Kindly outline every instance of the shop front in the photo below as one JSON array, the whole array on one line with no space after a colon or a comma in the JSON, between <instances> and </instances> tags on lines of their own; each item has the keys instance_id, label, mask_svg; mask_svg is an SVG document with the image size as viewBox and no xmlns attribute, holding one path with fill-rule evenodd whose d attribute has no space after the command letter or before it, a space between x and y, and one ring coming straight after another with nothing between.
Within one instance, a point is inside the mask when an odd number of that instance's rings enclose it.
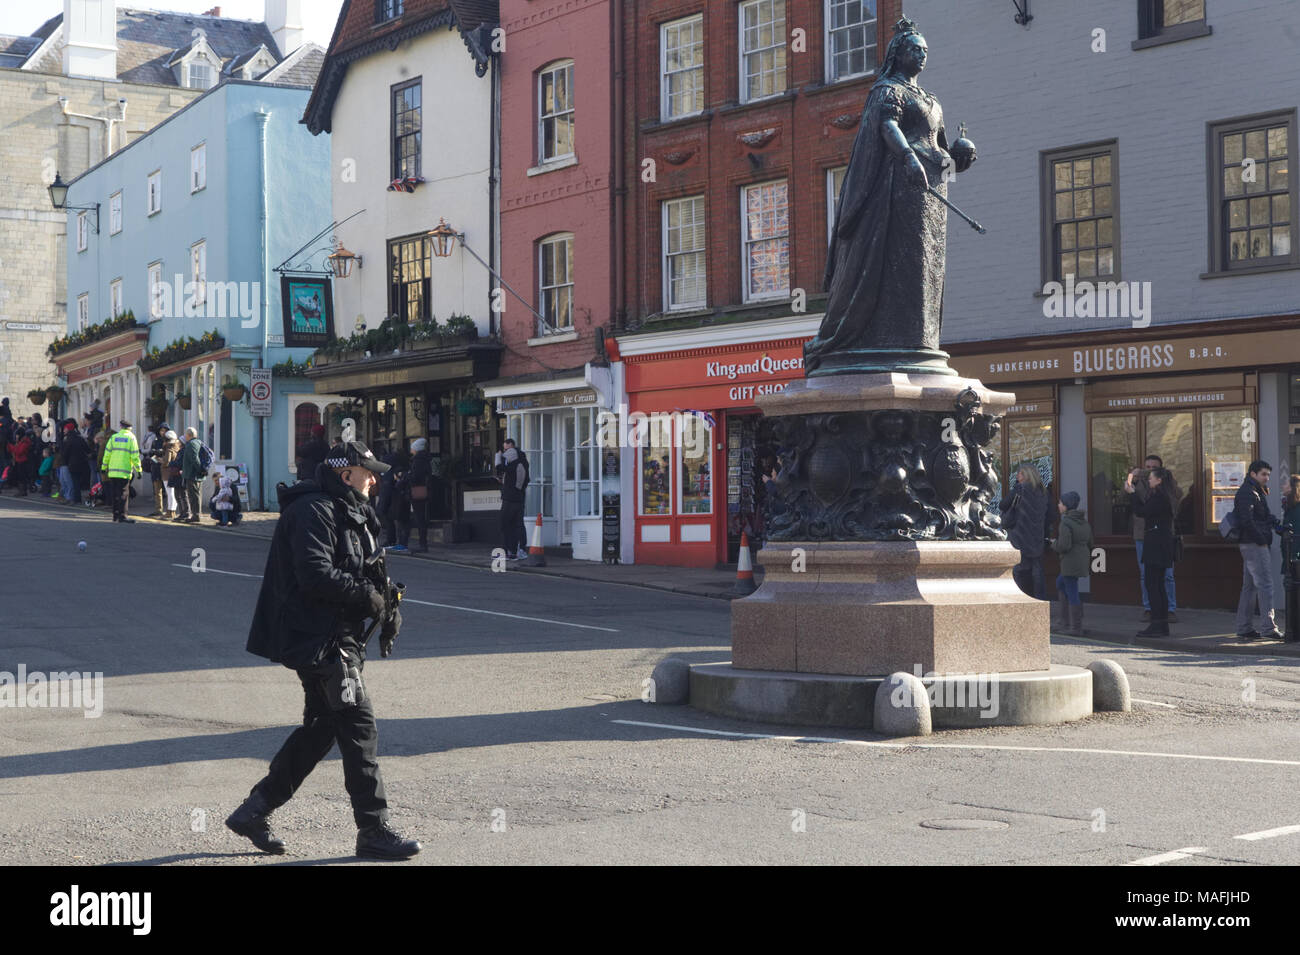
<instances>
[{"instance_id":1,"label":"shop front","mask_svg":"<svg viewBox=\"0 0 1300 955\"><path fill-rule=\"evenodd\" d=\"M985 342L975 351L952 345L954 367L990 386L1017 393L1017 404L1004 420L1000 462L1005 462L1004 487L1020 463L1034 463L1053 486L1054 499L1069 489L1081 494L1099 549L1090 583L1092 600L1133 605L1140 602L1133 508L1124 487L1127 472L1155 454L1173 474L1181 493L1175 516L1175 531L1183 537L1185 557L1175 567L1177 604L1190 607L1235 608L1242 577L1237 547L1224 541L1218 529L1252 460L1262 458L1274 465L1271 508L1275 513L1290 470L1292 419L1289 364L1300 361L1300 327L1258 319L1265 327L1240 321L1193 325L1139 338L1110 333L1103 336L1061 338L1062 344L1047 348L1011 343L993 353Z\"/></svg>"},{"instance_id":2,"label":"shop front","mask_svg":"<svg viewBox=\"0 0 1300 955\"><path fill-rule=\"evenodd\" d=\"M776 454L769 423L754 404L757 397L782 392L790 383L803 377L803 344L808 338L806 321L782 323L785 335L763 340L639 351L636 339L619 339L625 369L630 425L635 447L634 514L636 562L665 565L711 567L736 560L741 534L748 533L755 552L762 542L767 482L776 476ZM683 333L682 344L690 346L691 333Z\"/></svg>"},{"instance_id":3,"label":"shop front","mask_svg":"<svg viewBox=\"0 0 1300 955\"><path fill-rule=\"evenodd\" d=\"M602 479L608 476L611 494L618 495L618 467L605 468L601 442L601 413L608 410L599 393L580 376L544 383L502 383L484 388L506 425L501 437L512 437L529 462L530 481L525 500L526 525L531 539L535 516L542 515L544 547L571 547L574 559L602 560ZM499 510L499 492L492 504Z\"/></svg>"},{"instance_id":4,"label":"shop front","mask_svg":"<svg viewBox=\"0 0 1300 955\"><path fill-rule=\"evenodd\" d=\"M501 349L496 343L484 342L447 350L455 353L439 356L423 350L384 358L366 358L315 364L307 373L317 389L317 402L296 408L309 432L311 416L319 412L331 440L350 430L380 458L395 450L408 453L412 440L426 438L434 472L429 498L430 540L435 543L496 539L496 511L483 505L496 488L493 453L503 436L503 424L485 400L477 384L496 375Z\"/></svg>"}]
</instances>

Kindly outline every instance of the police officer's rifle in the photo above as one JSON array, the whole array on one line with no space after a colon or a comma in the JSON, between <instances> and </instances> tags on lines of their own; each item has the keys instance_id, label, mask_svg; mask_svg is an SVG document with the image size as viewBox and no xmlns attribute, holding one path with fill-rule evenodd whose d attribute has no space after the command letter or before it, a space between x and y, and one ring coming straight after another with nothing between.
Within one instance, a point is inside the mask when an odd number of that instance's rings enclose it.
<instances>
[{"instance_id":1,"label":"police officer's rifle","mask_svg":"<svg viewBox=\"0 0 1300 955\"><path fill-rule=\"evenodd\" d=\"M383 596L384 608L382 615L371 622L364 635L362 646L366 645L377 627L383 625L380 640L381 657L387 658L391 653L397 632L395 628L398 618L398 609L404 594L405 584L393 582L388 576L386 564L386 555L384 549L379 549L373 557L365 564L364 575Z\"/></svg>"}]
</instances>

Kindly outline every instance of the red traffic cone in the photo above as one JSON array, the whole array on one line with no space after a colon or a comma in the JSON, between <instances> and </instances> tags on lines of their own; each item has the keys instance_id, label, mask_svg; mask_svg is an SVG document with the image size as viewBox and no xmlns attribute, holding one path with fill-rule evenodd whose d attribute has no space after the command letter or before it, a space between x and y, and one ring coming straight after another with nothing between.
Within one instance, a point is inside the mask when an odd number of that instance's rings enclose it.
<instances>
[{"instance_id":1,"label":"red traffic cone","mask_svg":"<svg viewBox=\"0 0 1300 955\"><path fill-rule=\"evenodd\" d=\"M529 549L529 555L526 562L527 566L540 567L546 566L546 561L544 549L542 542L542 529L543 525L542 514L538 512Z\"/></svg>"},{"instance_id":2,"label":"red traffic cone","mask_svg":"<svg viewBox=\"0 0 1300 955\"><path fill-rule=\"evenodd\" d=\"M737 577L734 588L734 592L740 595L748 595L754 593L757 588L754 579L749 540L746 532L742 532L741 540L739 549Z\"/></svg>"}]
</instances>

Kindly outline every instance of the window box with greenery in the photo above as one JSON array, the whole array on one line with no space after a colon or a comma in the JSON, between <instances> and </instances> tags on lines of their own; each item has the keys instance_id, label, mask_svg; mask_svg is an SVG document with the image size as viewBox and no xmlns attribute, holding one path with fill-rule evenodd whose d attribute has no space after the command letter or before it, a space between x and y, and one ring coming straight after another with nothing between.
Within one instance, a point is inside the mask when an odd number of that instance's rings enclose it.
<instances>
[{"instance_id":1,"label":"window box with greenery","mask_svg":"<svg viewBox=\"0 0 1300 955\"><path fill-rule=\"evenodd\" d=\"M299 364L290 358L285 361L272 366L272 373L274 378L304 378L313 365L311 360Z\"/></svg>"},{"instance_id":2,"label":"window box with greenery","mask_svg":"<svg viewBox=\"0 0 1300 955\"><path fill-rule=\"evenodd\" d=\"M118 316L88 327L82 331L58 338L47 347L47 355L54 357L64 352L90 344L123 332L138 329L144 330L148 326L137 322L132 310L127 310Z\"/></svg>"},{"instance_id":3,"label":"window box with greenery","mask_svg":"<svg viewBox=\"0 0 1300 955\"><path fill-rule=\"evenodd\" d=\"M191 337L176 340L163 348L154 347L143 357L137 361L138 366L146 372L220 350L225 347L225 339L214 329L197 340Z\"/></svg>"},{"instance_id":4,"label":"window box with greenery","mask_svg":"<svg viewBox=\"0 0 1300 955\"><path fill-rule=\"evenodd\" d=\"M409 324L396 318L385 319L378 328L355 333L345 338L336 338L320 348L312 355L311 363L317 366L364 357L368 351L372 356L390 354L395 351L416 351L464 343L475 340L478 332L476 324L468 315L452 315L444 326L433 316Z\"/></svg>"}]
</instances>

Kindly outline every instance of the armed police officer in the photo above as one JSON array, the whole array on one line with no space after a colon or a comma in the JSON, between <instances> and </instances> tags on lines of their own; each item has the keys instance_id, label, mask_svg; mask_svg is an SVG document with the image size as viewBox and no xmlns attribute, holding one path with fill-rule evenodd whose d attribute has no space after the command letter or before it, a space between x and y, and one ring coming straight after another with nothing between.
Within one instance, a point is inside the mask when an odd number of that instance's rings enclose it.
<instances>
[{"instance_id":1,"label":"armed police officer","mask_svg":"<svg viewBox=\"0 0 1300 955\"><path fill-rule=\"evenodd\" d=\"M377 757L377 731L374 713L361 679L367 636L366 618L382 624L380 648L387 657L400 625L400 615L386 598L387 580L377 581L367 571L382 554L377 545L378 521L367 500L377 475L389 470L361 442L351 441L332 447L311 479L280 492L281 514L274 533L247 646L248 651L296 670L305 693L304 719L273 759L267 776L252 788L249 798L227 819L227 826L266 852L284 853L284 843L273 834L267 816L289 800L319 761L338 743L358 833L357 855L391 859L407 859L420 851L420 842L405 839L388 826L388 810Z\"/></svg>"}]
</instances>

